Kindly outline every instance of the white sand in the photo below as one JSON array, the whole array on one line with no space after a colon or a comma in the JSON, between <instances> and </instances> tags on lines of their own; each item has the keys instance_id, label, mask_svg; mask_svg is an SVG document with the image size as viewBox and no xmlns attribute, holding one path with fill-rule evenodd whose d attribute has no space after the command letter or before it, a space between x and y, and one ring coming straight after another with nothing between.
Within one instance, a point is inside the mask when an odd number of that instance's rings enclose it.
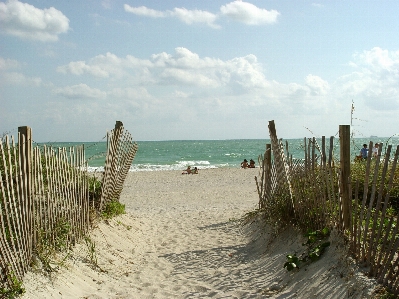
<instances>
[{"instance_id":1,"label":"white sand","mask_svg":"<svg viewBox=\"0 0 399 299\"><path fill-rule=\"evenodd\" d=\"M183 175L178 171L144 172L129 173L121 199L128 213L98 225L90 235L96 246L98 264L104 272L93 266L87 261L88 249L82 242L75 247L72 258L67 261L68 269L62 268L50 278L30 272L26 275L25 282L26 293L23 298L369 298L374 282L362 275L344 256L343 245L332 235L331 244L322 259L296 272L287 272L283 267L286 254L304 251L302 235L287 230L277 238L271 238L267 231L255 241L251 241L236 221L246 212L256 208L258 199L254 177L258 173L258 169L213 169L200 171L199 175Z\"/></svg>"}]
</instances>

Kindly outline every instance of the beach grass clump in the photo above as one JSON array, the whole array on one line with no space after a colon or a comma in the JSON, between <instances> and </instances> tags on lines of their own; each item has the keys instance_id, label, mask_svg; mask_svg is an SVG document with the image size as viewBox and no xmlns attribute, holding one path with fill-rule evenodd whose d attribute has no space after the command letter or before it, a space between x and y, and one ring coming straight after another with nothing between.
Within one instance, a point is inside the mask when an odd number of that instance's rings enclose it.
<instances>
[{"instance_id":1,"label":"beach grass clump","mask_svg":"<svg viewBox=\"0 0 399 299\"><path fill-rule=\"evenodd\" d=\"M353 218L358 222L360 222L360 226L363 231L367 224L368 229L367 234L363 235L359 241L365 244L369 244L372 240L371 239L373 230L382 234L380 238L376 239L376 233L374 236L375 239L372 241L376 242L375 249L378 254L382 251L387 250L387 245L391 242L396 240L397 236L394 229L396 225L395 223L397 218L397 211L393 208L389 206L386 210L384 215L381 210L377 210L374 208L370 209L370 211L368 214L368 207L363 208L363 218L359 221L361 213L361 204L357 203L353 200L352 204L353 204L352 208Z\"/></svg>"},{"instance_id":2,"label":"beach grass clump","mask_svg":"<svg viewBox=\"0 0 399 299\"><path fill-rule=\"evenodd\" d=\"M372 294L374 299L394 299L398 298L397 295L396 295L389 290L388 288L381 285L379 286L378 286Z\"/></svg>"},{"instance_id":3,"label":"beach grass clump","mask_svg":"<svg viewBox=\"0 0 399 299\"><path fill-rule=\"evenodd\" d=\"M280 231L285 228L289 225L293 223L294 217L293 211L291 207L290 200L290 195L288 190L282 190L279 192L274 194L273 199L267 201L264 207L264 213L263 213L266 223L273 227L274 231Z\"/></svg>"},{"instance_id":4,"label":"beach grass clump","mask_svg":"<svg viewBox=\"0 0 399 299\"><path fill-rule=\"evenodd\" d=\"M259 208L248 212L243 215L239 221L242 226L250 226L255 223L269 226L273 234L276 235L290 225L294 223L294 216L291 203L291 199L289 191L286 186L276 191L271 198L263 201Z\"/></svg>"},{"instance_id":5,"label":"beach grass clump","mask_svg":"<svg viewBox=\"0 0 399 299\"><path fill-rule=\"evenodd\" d=\"M95 176L89 176L88 178L89 198L90 205L93 206L98 207L99 203L100 203L102 187L102 181Z\"/></svg>"},{"instance_id":6,"label":"beach grass clump","mask_svg":"<svg viewBox=\"0 0 399 299\"><path fill-rule=\"evenodd\" d=\"M261 204L266 210L264 213L266 222L281 229L290 224L305 232L309 229L316 230L321 227L328 226L330 222L338 217L340 208L339 202L333 199L339 197L339 183L336 177L321 167L316 167L310 171L304 168L297 168L291 171L291 194L286 186L280 185L268 199ZM388 174L382 183L382 167L380 167L376 176L376 185L373 205L370 214L369 227L374 226L373 218L377 221L375 226L386 228L390 218L395 217L399 211L399 167L394 170L392 189L388 188L389 180ZM365 160L351 164L352 198L352 211L356 211L360 213L362 205L364 190L366 168L367 166ZM370 204L374 172L375 160L371 160L371 169L368 181L369 186L367 191L364 215L366 215ZM382 202L387 194L389 199L385 214L385 219L383 223L379 223L381 218L381 206L376 212L377 197L382 196ZM358 202L354 200L355 197L354 190L357 183L360 187L357 194ZM391 172L391 165L388 166L387 174ZM362 224L365 227L365 218ZM379 188L381 182L382 188ZM321 201L324 196L325 200Z\"/></svg>"},{"instance_id":7,"label":"beach grass clump","mask_svg":"<svg viewBox=\"0 0 399 299\"><path fill-rule=\"evenodd\" d=\"M120 203L121 202L114 200L110 200L112 201L107 202L101 214L103 218L108 219L109 219L122 214L125 214L125 205Z\"/></svg>"},{"instance_id":8,"label":"beach grass clump","mask_svg":"<svg viewBox=\"0 0 399 299\"><path fill-rule=\"evenodd\" d=\"M38 233L38 241L36 245L35 252L37 256L40 261L43 268L46 272L50 273L56 270L59 266L63 266L66 259L70 254L69 245L69 241L71 229L71 224L67 221L65 219L61 218L50 231L46 231L42 230ZM59 260L56 256L61 252L63 256Z\"/></svg>"},{"instance_id":9,"label":"beach grass clump","mask_svg":"<svg viewBox=\"0 0 399 299\"><path fill-rule=\"evenodd\" d=\"M378 195L380 185L382 184L382 192L381 196L384 198L389 191L389 205L399 212L399 167L396 167L393 172L392 185L389 190L389 183L390 175L392 171L392 164L393 163L389 162L387 170L387 174L382 183L382 175L383 169L382 164L385 162L381 160L376 179L376 195ZM367 178L369 187L367 197L367 205L370 199L371 193L371 185L373 181L374 176L374 172L376 161L371 159L370 166L370 172L368 177L366 177L366 173L367 161L363 160L351 164L351 177L352 185L354 186L358 183L360 187L358 194L359 202L363 199L364 194L364 190L363 186Z\"/></svg>"},{"instance_id":10,"label":"beach grass clump","mask_svg":"<svg viewBox=\"0 0 399 299\"><path fill-rule=\"evenodd\" d=\"M85 237L84 235L84 240L87 250L87 258L94 266L98 267L98 263L96 251L96 245L94 241L89 237L91 236L86 235Z\"/></svg>"},{"instance_id":11,"label":"beach grass clump","mask_svg":"<svg viewBox=\"0 0 399 299\"><path fill-rule=\"evenodd\" d=\"M25 293L25 288L23 288L23 284L22 280L19 280L12 272L7 274L6 279L8 283L8 287L0 287L0 298L15 298Z\"/></svg>"}]
</instances>

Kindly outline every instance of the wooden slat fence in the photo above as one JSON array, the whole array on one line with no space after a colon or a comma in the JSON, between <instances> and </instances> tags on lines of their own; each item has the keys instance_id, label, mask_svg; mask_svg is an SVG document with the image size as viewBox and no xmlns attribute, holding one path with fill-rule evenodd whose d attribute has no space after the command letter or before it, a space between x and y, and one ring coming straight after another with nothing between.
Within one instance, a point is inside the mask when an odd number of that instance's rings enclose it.
<instances>
[{"instance_id":1,"label":"wooden slat fence","mask_svg":"<svg viewBox=\"0 0 399 299\"><path fill-rule=\"evenodd\" d=\"M377 278L379 282L389 287L395 294L399 294L399 270L398 266L399 230L399 215L397 207L394 212L388 210L391 205L391 190L398 185L398 170L397 165L399 154L399 146L397 146L393 154L392 145L388 145L385 154L382 156L383 145L379 142L379 151L377 157L373 158L369 155L365 164L365 180L363 186L359 186L358 180L351 183L355 186L353 196L355 200L352 206L352 222L353 232L350 237L351 243L351 251L357 259L370 269L370 274ZM373 148L373 143L370 141L369 149Z\"/></svg>"},{"instance_id":2,"label":"wooden slat fence","mask_svg":"<svg viewBox=\"0 0 399 299\"><path fill-rule=\"evenodd\" d=\"M62 221L68 224L69 229L66 233L66 245L75 242L86 233L89 227L88 218L88 204L87 165L83 159L83 147L72 148L68 151L64 148L55 149L44 147L44 151L37 147L30 151L31 155L26 161L21 157L26 157L25 146L20 145L32 143L23 135L19 134L19 143L17 147L13 139L7 136L0 143L0 154L2 158L0 170L1 179L0 202L1 206L0 225L1 230L0 237L0 248L1 284L2 288L12 287L10 283L11 278L22 279L28 268L37 247L42 245L44 241L52 243L56 242L57 229ZM28 169L29 174L24 173Z\"/></svg>"},{"instance_id":3,"label":"wooden slat fence","mask_svg":"<svg viewBox=\"0 0 399 299\"><path fill-rule=\"evenodd\" d=\"M341 149L339 160L333 156L334 137L330 138L329 147L325 136L321 140L321 147L314 138L304 139L304 159L293 159L289 154L288 144L286 144L286 155L281 155L282 142L276 143L277 138L274 122L270 121L269 126L270 139L273 143L266 147L272 150L259 157L260 171L256 181L259 197L259 209L264 210L273 209L277 202L284 198L292 210L287 209L284 218L289 219L288 224L294 225L304 230L318 230L328 227L336 227L350 243L350 254L365 266L369 268L370 274L396 294L399 295L399 212L398 205L392 210L392 190L398 190L399 184L399 170L397 166L399 154L399 145L393 153L391 144L382 155L383 146L380 142L377 158L372 157L373 142L369 143L369 155L366 161L362 161L355 164ZM352 173L349 166L349 177L345 179L342 169L342 162L352 166ZM348 140L344 141L340 134L340 141L339 145L348 144ZM291 193L287 186L286 180L291 182ZM359 180L359 168L361 172Z\"/></svg>"},{"instance_id":4,"label":"wooden slat fence","mask_svg":"<svg viewBox=\"0 0 399 299\"><path fill-rule=\"evenodd\" d=\"M28 269L33 257L45 246L50 245L55 248L62 246L68 247L74 244L88 232L90 226L89 219L90 212L88 183L89 177L88 168L83 145L69 148L38 147L32 148L32 142L31 131L29 127L19 127L18 145L13 138L6 136L0 140L0 265L0 289L7 289L12 288L12 279L21 281ZM108 144L104 177L102 188L101 202L118 199L126 176L137 150L137 144L133 142L129 132L123 130L122 122L117 122L117 126L108 135ZM58 238L61 232L65 238L61 243ZM101 204L95 207L101 211Z\"/></svg>"},{"instance_id":5,"label":"wooden slat fence","mask_svg":"<svg viewBox=\"0 0 399 299\"><path fill-rule=\"evenodd\" d=\"M0 141L0 175L1 179L0 186L0 230L0 245L1 287L7 287L12 277L21 279L26 271L32 252L31 239L33 228L31 224L32 220L32 201L25 200L28 193L28 185L27 178L30 176L22 176L23 170L26 164L18 153L17 147L13 137L5 136L5 139ZM29 143L24 135L19 142L21 144ZM25 154L25 147L21 146L22 154Z\"/></svg>"},{"instance_id":6,"label":"wooden slat fence","mask_svg":"<svg viewBox=\"0 0 399 299\"><path fill-rule=\"evenodd\" d=\"M121 122L117 122L114 129L108 134L107 141L108 144L107 149L107 155L104 170L101 199L99 206L100 211L108 201L119 201L121 191L122 191L124 182L133 160L138 149L137 143L133 142L132 136L128 131L124 130L123 124Z\"/></svg>"}]
</instances>

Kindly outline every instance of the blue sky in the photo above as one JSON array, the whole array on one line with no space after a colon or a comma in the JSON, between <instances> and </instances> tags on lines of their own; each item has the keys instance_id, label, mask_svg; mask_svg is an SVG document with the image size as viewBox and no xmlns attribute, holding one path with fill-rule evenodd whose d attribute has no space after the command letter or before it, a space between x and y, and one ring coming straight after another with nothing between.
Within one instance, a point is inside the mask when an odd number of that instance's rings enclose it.
<instances>
[{"instance_id":1,"label":"blue sky","mask_svg":"<svg viewBox=\"0 0 399 299\"><path fill-rule=\"evenodd\" d=\"M98 141L120 119L136 140L221 139L268 138L268 120L275 120L278 136L282 138L296 138L335 135L340 124L350 124L352 100L355 106L353 125L357 136L391 136L398 133L399 87L399 1L221 1L217 0L187 1L72 0L66 1L29 0L25 1L10 0L0 2L0 132L16 135L17 126L32 126L34 141Z\"/></svg>"}]
</instances>

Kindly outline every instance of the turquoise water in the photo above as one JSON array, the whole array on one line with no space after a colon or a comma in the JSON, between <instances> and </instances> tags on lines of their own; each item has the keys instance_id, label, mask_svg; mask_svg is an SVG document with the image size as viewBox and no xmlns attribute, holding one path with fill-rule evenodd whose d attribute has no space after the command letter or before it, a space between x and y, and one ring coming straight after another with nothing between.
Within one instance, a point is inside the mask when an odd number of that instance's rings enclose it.
<instances>
[{"instance_id":1,"label":"turquoise water","mask_svg":"<svg viewBox=\"0 0 399 299\"><path fill-rule=\"evenodd\" d=\"M255 139L241 140L219 140L165 141L137 141L138 145L138 151L131 167L131 171L179 170L183 170L189 165L200 169L209 168L238 168L244 159L254 159L257 163L259 155L264 153L266 146L270 141L266 139ZM85 144L85 154L89 164L90 170L101 169L104 165L105 160L106 146L105 142L89 142ZM288 139L289 149L290 154L295 158L302 159L304 156L304 139ZM351 148L353 157L358 153L363 143L369 143L370 139L354 139ZM51 144L54 148L61 147L69 147L83 144L72 142L64 142ZM335 137L334 146L335 155L339 155L339 140ZM399 138L391 138L388 142L396 146L399 142ZM389 138L374 138L373 142L386 142ZM327 153L329 148L329 138L327 141ZM316 140L321 144L321 139Z\"/></svg>"}]
</instances>

